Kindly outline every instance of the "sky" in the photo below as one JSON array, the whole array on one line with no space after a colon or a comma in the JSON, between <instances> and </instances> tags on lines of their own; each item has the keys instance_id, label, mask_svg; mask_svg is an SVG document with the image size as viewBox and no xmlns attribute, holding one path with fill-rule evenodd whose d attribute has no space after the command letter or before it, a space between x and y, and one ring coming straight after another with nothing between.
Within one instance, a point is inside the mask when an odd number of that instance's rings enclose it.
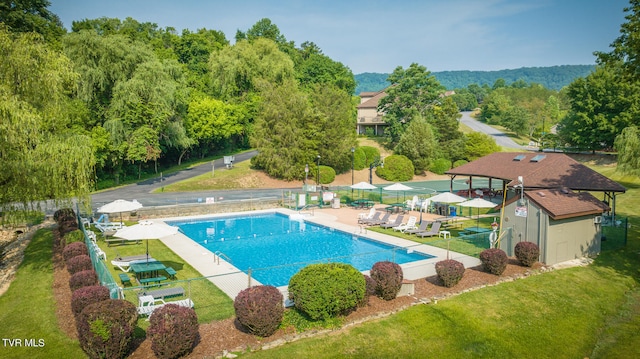
<instances>
[{"instance_id":1,"label":"sky","mask_svg":"<svg viewBox=\"0 0 640 359\"><path fill-rule=\"evenodd\" d=\"M609 52L611 43L620 35L620 25L625 22L624 8L630 5L628 0L346 0L111 0L96 1L78 0L51 0L49 10L58 15L69 32L73 21L106 17L123 19L130 17L138 21L156 23L159 28L172 27L180 33L184 28L194 32L202 28L221 31L232 44L237 30L246 31L261 19L267 18L280 29L281 34L298 47L305 41L313 42L330 58L347 66L356 74L367 72L390 73L399 66L406 68L415 62L433 72L462 70L483 71L564 65L595 65L594 51Z\"/></svg>"}]
</instances>

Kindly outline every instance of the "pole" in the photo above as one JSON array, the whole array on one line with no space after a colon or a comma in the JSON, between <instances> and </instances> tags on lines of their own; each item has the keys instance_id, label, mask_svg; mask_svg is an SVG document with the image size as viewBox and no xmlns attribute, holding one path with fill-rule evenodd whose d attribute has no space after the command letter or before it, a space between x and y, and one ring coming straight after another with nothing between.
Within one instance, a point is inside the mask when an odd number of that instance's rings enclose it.
<instances>
[{"instance_id":1,"label":"pole","mask_svg":"<svg viewBox=\"0 0 640 359\"><path fill-rule=\"evenodd\" d=\"M320 179L319 174L320 164L320 160L321 156L319 155L317 155L317 169L316 182L318 187L320 187Z\"/></svg>"},{"instance_id":2,"label":"pole","mask_svg":"<svg viewBox=\"0 0 640 359\"><path fill-rule=\"evenodd\" d=\"M352 173L352 186L354 185L354 155L355 149L353 146L351 149L352 159L352 169L351 167ZM353 187L351 190L351 194L353 198Z\"/></svg>"}]
</instances>

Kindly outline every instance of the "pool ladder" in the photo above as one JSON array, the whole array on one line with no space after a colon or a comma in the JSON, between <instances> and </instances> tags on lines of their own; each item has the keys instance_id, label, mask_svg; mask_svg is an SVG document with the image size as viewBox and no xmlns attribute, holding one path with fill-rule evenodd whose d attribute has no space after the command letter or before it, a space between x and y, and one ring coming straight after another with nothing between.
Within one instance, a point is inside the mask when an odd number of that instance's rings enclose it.
<instances>
[{"instance_id":1,"label":"pool ladder","mask_svg":"<svg viewBox=\"0 0 640 359\"><path fill-rule=\"evenodd\" d=\"M223 257L227 262L232 263L232 260L226 255L222 252L220 251L216 251L214 254L214 262L218 264L219 266L220 262L220 258Z\"/></svg>"}]
</instances>

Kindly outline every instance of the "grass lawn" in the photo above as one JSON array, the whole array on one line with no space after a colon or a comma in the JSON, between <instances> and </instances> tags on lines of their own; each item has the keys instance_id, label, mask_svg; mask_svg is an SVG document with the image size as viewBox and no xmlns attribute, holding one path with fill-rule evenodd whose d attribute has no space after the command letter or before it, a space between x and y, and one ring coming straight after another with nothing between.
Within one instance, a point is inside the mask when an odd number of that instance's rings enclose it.
<instances>
[{"instance_id":1,"label":"grass lawn","mask_svg":"<svg viewBox=\"0 0 640 359\"><path fill-rule=\"evenodd\" d=\"M0 357L5 358L79 358L86 356L80 348L78 341L69 339L59 328L55 312L55 303L52 292L53 276L52 254L53 238L52 231L45 229L40 229L34 236L24 253L24 259L17 272L15 277L8 290L0 298L0 338L4 339L0 350ZM11 347L7 340L21 340L21 346L17 346L17 342ZM37 346L27 346L27 341L31 344L32 339Z\"/></svg>"},{"instance_id":2,"label":"grass lawn","mask_svg":"<svg viewBox=\"0 0 640 359\"><path fill-rule=\"evenodd\" d=\"M250 161L243 161L233 165L233 170L219 169L215 170L213 177L211 173L207 173L184 180L161 188L153 192L184 192L193 191L216 190L225 190L242 188L239 182L244 181L252 174L254 170L250 169ZM259 188L259 183L256 183L254 188Z\"/></svg>"},{"instance_id":3,"label":"grass lawn","mask_svg":"<svg viewBox=\"0 0 640 359\"><path fill-rule=\"evenodd\" d=\"M177 271L176 280L166 281L171 286L182 286L185 291L185 296L190 296L194 303L199 322L204 323L228 318L234 315L233 302L230 298L187 263L186 263L159 240L140 241L137 245L134 241L123 245L115 245L107 246L105 242L101 240L99 235L98 243L107 255L107 267L115 280L119 283L118 274L123 272L111 264L111 260L117 256L127 256L145 254L148 243L150 256ZM133 273L128 273L132 280L132 286L126 286L124 291L126 299L137 305L137 293L142 290L133 279ZM149 322L142 318L137 322L141 328L146 328ZM166 301L182 299L182 297L168 299ZM147 287L151 290L159 288ZM166 287L166 284L161 287Z\"/></svg>"}]
</instances>

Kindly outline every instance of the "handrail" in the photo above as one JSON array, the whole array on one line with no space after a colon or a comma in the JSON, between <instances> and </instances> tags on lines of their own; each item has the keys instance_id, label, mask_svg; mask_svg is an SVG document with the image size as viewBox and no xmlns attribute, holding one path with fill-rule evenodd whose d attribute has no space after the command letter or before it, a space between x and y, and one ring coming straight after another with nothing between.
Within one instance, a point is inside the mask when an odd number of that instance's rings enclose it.
<instances>
[{"instance_id":1,"label":"handrail","mask_svg":"<svg viewBox=\"0 0 640 359\"><path fill-rule=\"evenodd\" d=\"M314 216L315 216L314 208L317 206L315 205L308 204L299 209L298 213L301 214L303 210L311 208L311 215Z\"/></svg>"},{"instance_id":2,"label":"handrail","mask_svg":"<svg viewBox=\"0 0 640 359\"><path fill-rule=\"evenodd\" d=\"M227 262L232 263L233 263L231 259L221 251L216 251L214 254L214 262L217 262L218 266L220 263L220 258L223 257L224 257Z\"/></svg>"}]
</instances>

